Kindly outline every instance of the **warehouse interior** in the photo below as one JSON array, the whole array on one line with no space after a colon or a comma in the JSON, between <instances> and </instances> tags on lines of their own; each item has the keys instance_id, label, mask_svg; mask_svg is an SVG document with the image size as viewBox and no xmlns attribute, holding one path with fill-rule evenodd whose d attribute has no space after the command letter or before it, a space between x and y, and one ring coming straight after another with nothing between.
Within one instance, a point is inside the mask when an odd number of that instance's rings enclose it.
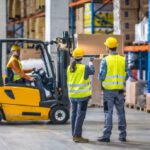
<instances>
[{"instance_id":1,"label":"warehouse interior","mask_svg":"<svg viewBox=\"0 0 150 150\"><path fill-rule=\"evenodd\" d=\"M150 70L150 0L0 0L0 69L0 96L0 112L4 106L3 114L6 117L0 118L0 140L1 150L30 150L69 149L78 150L76 149L87 150L107 149L116 150L127 149L146 150L150 150ZM100 71L100 65L103 59L109 54L104 43L108 37L113 37L117 39L118 43L117 53L125 58L128 70L128 77L125 83L124 91L125 99L125 107L127 126L127 142L122 142L118 141L118 117L115 108L113 114L113 128L110 143L98 142L96 139L102 135L105 122L104 111L102 83L98 79L98 75ZM84 50L83 64L88 65L91 57L93 58L93 65L95 69L95 74L90 79L92 91L92 96L88 102L87 112L83 127L83 136L89 138L89 143L76 143L72 140L71 129L71 121L68 114L72 111L68 100L64 100L68 94L66 90L67 79L65 79L68 65L72 60L73 51L77 46ZM50 108L38 108L41 110L42 118L37 115L38 110L36 101L38 92L34 91L30 95L30 89L24 92L24 89L12 98L10 87L14 85L8 85L5 79L7 73L6 66L10 59L12 54L11 49L12 45L19 44L21 48L20 59L23 69L30 69L34 68L40 72L42 67L45 72L49 72L50 79L45 78L45 93L47 100L49 97L52 99L50 103L41 102L41 106ZM52 101L55 96L62 101L61 106L66 106L68 112L66 122L60 125L53 119L47 119L52 108ZM21 119L21 106L24 110L26 105L30 106L27 110L36 114L27 119L27 115ZM25 102L18 101L14 103L14 99L22 96ZM54 84L58 91L54 92ZM10 98L10 103L4 93Z\"/></svg>"}]
</instances>

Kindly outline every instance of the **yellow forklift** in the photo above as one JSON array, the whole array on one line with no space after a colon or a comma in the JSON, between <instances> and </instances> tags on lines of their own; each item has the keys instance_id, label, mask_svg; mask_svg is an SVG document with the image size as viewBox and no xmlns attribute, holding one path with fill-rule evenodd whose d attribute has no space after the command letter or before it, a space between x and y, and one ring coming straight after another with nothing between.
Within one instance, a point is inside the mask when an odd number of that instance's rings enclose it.
<instances>
[{"instance_id":1,"label":"yellow forklift","mask_svg":"<svg viewBox=\"0 0 150 150\"><path fill-rule=\"evenodd\" d=\"M9 121L16 121L39 120L49 120L55 124L62 124L66 123L69 118L69 102L68 98L66 81L67 79L66 71L70 60L70 56L69 52L71 44L70 39L67 32L65 32L63 38L57 38L56 41L51 41L50 43L39 40L28 39L18 38L0 39L0 121L4 120ZM33 83L22 85L24 84L17 84L12 82L12 75L8 69L7 74L4 79L2 71L2 57L3 45L11 44L12 45L17 43L21 45L25 43L30 43L36 50L40 50L42 60L44 64L44 68L41 68L33 72L31 76L35 77L40 76L41 82L41 87L35 87ZM59 45L57 49L57 78L54 69L54 62L51 57L48 51L48 44L55 44ZM41 94L42 91L41 88L46 89L50 93L48 97L44 94ZM61 48L60 44L65 45Z\"/></svg>"}]
</instances>

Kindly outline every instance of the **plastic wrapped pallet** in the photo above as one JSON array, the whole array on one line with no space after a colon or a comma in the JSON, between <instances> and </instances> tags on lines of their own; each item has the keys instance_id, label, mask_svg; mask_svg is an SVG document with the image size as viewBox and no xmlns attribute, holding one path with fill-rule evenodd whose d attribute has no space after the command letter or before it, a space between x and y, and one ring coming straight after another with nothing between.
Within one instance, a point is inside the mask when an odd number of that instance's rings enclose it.
<instances>
[{"instance_id":1,"label":"plastic wrapped pallet","mask_svg":"<svg viewBox=\"0 0 150 150\"><path fill-rule=\"evenodd\" d=\"M144 18L140 23L135 25L135 43L144 43L148 41L148 19L149 18L145 17Z\"/></svg>"},{"instance_id":2,"label":"plastic wrapped pallet","mask_svg":"<svg viewBox=\"0 0 150 150\"><path fill-rule=\"evenodd\" d=\"M137 91L137 96L136 100L137 102L137 106L140 107L145 108L146 106L146 96L148 87L147 86L147 81L138 81L138 83L137 88L138 86Z\"/></svg>"}]
</instances>

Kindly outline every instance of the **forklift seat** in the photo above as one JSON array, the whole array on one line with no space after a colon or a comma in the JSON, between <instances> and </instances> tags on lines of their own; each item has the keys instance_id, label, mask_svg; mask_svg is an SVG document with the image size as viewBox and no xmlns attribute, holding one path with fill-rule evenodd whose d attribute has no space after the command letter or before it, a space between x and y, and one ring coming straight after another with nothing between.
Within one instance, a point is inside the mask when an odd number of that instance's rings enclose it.
<instances>
[{"instance_id":1,"label":"forklift seat","mask_svg":"<svg viewBox=\"0 0 150 150\"><path fill-rule=\"evenodd\" d=\"M6 72L5 84L12 83L13 83L13 77L14 75L12 70L10 70L12 69L7 67Z\"/></svg>"}]
</instances>

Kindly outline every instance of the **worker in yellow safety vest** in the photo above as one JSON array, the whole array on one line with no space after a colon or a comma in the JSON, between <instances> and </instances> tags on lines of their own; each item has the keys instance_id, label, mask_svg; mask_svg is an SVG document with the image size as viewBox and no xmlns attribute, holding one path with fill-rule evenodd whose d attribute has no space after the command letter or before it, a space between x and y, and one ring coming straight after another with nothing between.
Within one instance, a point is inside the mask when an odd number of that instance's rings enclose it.
<instances>
[{"instance_id":1,"label":"worker in yellow safety vest","mask_svg":"<svg viewBox=\"0 0 150 150\"><path fill-rule=\"evenodd\" d=\"M7 68L10 68L12 70L13 74L13 79L12 79L13 81L11 82L24 84L26 83L25 80L31 81L33 82L37 80L33 77L27 75L24 73L29 73L35 70L35 68L31 69L25 69L24 71L21 63L19 59L20 57L20 46L18 45L14 45L11 47L12 55L7 65Z\"/></svg>"},{"instance_id":2,"label":"worker in yellow safety vest","mask_svg":"<svg viewBox=\"0 0 150 150\"><path fill-rule=\"evenodd\" d=\"M82 128L86 113L88 101L92 94L90 81L89 76L89 75L93 75L95 71L94 68L92 61L93 60L89 61L89 66L87 65L83 65L81 62L84 55L84 51L82 49L78 48L76 48L73 53L74 60L68 68L67 73L67 79L68 93L69 99L71 103L71 122L73 141L76 142L88 142L89 140L85 138L82 137Z\"/></svg>"},{"instance_id":3,"label":"worker in yellow safety vest","mask_svg":"<svg viewBox=\"0 0 150 150\"><path fill-rule=\"evenodd\" d=\"M119 140L125 142L126 140L126 121L124 107L125 98L124 97L124 87L127 71L127 66L125 62L125 58L119 55L118 55L116 51L118 46L118 42L116 38L112 37L108 37L110 38L107 38L105 43L104 44L106 45L106 49L109 51L109 55L107 57L103 58L100 67L100 72L98 76L98 78L101 82L102 80L102 86L104 90L103 100L104 104L105 122L105 124L103 132L103 136L99 138L98 139L99 142L110 142L110 139L112 127L113 126L112 122L113 106L115 105L118 117L118 128L120 132L119 136Z\"/></svg>"}]
</instances>

